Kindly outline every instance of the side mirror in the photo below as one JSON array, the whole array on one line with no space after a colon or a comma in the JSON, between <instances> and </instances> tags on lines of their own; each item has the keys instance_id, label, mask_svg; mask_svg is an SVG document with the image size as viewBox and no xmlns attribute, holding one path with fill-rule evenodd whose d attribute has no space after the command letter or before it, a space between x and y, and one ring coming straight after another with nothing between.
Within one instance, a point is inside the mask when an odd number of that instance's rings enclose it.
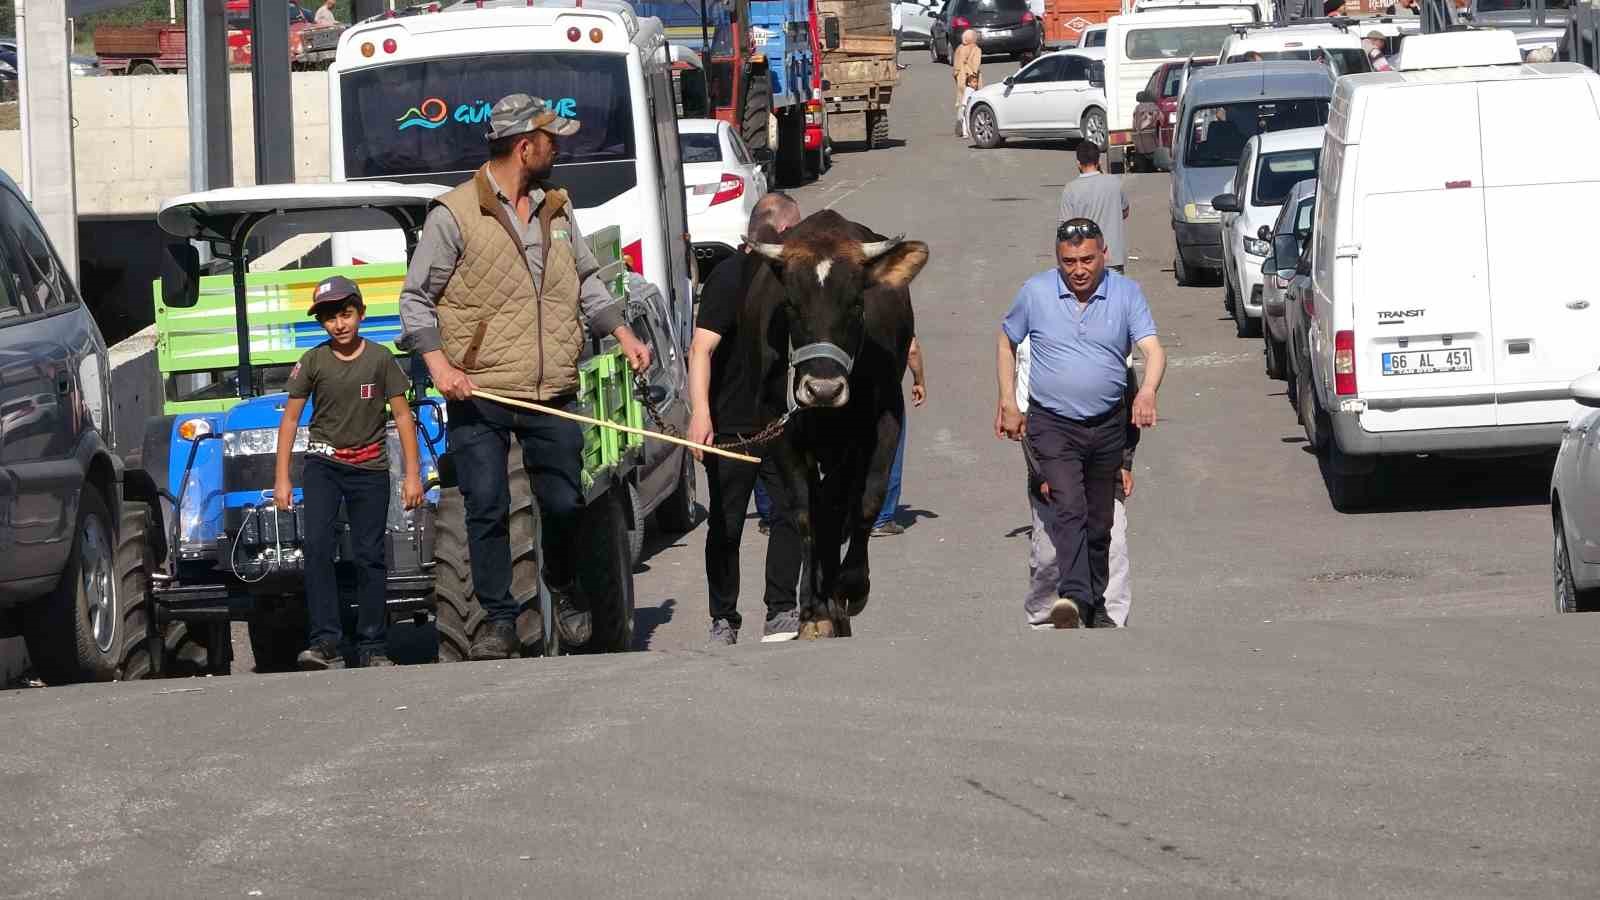
<instances>
[{"instance_id":1,"label":"side mirror","mask_svg":"<svg viewBox=\"0 0 1600 900\"><path fill-rule=\"evenodd\" d=\"M839 20L837 16L827 16L823 18L824 46L827 50L838 50L841 45L841 29Z\"/></svg>"},{"instance_id":2,"label":"side mirror","mask_svg":"<svg viewBox=\"0 0 1600 900\"><path fill-rule=\"evenodd\" d=\"M1232 193L1225 193L1214 196L1211 204L1217 213L1239 213L1241 209L1237 196Z\"/></svg>"},{"instance_id":3,"label":"side mirror","mask_svg":"<svg viewBox=\"0 0 1600 900\"><path fill-rule=\"evenodd\" d=\"M185 241L168 243L162 255L160 273L162 301L165 306L172 308L192 308L198 301L200 270L198 249L192 244Z\"/></svg>"},{"instance_id":4,"label":"side mirror","mask_svg":"<svg viewBox=\"0 0 1600 900\"><path fill-rule=\"evenodd\" d=\"M1593 372L1582 376L1572 382L1571 389L1575 400L1580 404L1587 407L1600 408L1600 372Z\"/></svg>"},{"instance_id":5,"label":"side mirror","mask_svg":"<svg viewBox=\"0 0 1600 900\"><path fill-rule=\"evenodd\" d=\"M1264 241L1270 241L1272 238L1271 226L1263 225L1258 230L1257 235L1258 239Z\"/></svg>"},{"instance_id":6,"label":"side mirror","mask_svg":"<svg viewBox=\"0 0 1600 900\"><path fill-rule=\"evenodd\" d=\"M1149 90L1140 90L1136 96L1136 102L1141 103L1152 103L1156 100Z\"/></svg>"},{"instance_id":7,"label":"side mirror","mask_svg":"<svg viewBox=\"0 0 1600 900\"><path fill-rule=\"evenodd\" d=\"M1261 267L1262 275L1269 276L1273 275L1278 271L1275 258L1269 255L1264 261Z\"/></svg>"}]
</instances>

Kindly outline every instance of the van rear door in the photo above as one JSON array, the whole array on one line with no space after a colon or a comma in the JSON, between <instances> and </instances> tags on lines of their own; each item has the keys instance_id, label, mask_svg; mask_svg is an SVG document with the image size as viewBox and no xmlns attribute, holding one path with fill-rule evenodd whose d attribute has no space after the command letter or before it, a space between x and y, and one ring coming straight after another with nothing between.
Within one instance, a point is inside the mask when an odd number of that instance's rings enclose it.
<instances>
[{"instance_id":1,"label":"van rear door","mask_svg":"<svg viewBox=\"0 0 1600 900\"><path fill-rule=\"evenodd\" d=\"M1352 315L1337 326L1354 330L1358 391L1369 406L1360 423L1370 432L1495 425L1494 365L1485 240L1477 85L1438 83L1382 89L1370 99L1362 127L1354 211L1357 223L1354 244L1335 251L1356 256Z\"/></svg>"},{"instance_id":2,"label":"van rear door","mask_svg":"<svg viewBox=\"0 0 1600 900\"><path fill-rule=\"evenodd\" d=\"M1498 393L1498 423L1505 425L1566 421L1577 406L1569 398L1570 381L1600 367L1600 259L1596 258L1592 230L1593 215L1600 206L1600 159L1592 150L1600 144L1600 118L1592 89L1600 83L1593 75L1550 78L1526 78L1479 85L1481 120L1492 125L1482 134L1489 275ZM1529 156L1529 135L1553 152Z\"/></svg>"}]
</instances>

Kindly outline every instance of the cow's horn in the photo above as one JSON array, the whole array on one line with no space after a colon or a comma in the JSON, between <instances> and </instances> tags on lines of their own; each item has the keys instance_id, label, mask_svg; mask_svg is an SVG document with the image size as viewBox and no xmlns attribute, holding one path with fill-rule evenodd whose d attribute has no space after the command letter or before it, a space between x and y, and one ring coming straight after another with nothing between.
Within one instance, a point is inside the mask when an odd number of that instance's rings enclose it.
<instances>
[{"instance_id":1,"label":"cow's horn","mask_svg":"<svg viewBox=\"0 0 1600 900\"><path fill-rule=\"evenodd\" d=\"M905 236L901 235L884 241L868 242L862 242L861 247L865 260L870 261L886 253L904 241Z\"/></svg>"},{"instance_id":2,"label":"cow's horn","mask_svg":"<svg viewBox=\"0 0 1600 900\"><path fill-rule=\"evenodd\" d=\"M767 243L754 241L746 239L746 244L755 252L773 261L781 261L784 249L784 245L780 243Z\"/></svg>"}]
</instances>

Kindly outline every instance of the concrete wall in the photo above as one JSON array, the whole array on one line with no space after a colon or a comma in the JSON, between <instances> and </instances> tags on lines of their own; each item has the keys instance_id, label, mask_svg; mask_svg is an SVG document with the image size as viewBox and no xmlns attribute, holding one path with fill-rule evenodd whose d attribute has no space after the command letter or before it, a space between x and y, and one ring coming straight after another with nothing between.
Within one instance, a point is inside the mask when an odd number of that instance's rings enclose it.
<instances>
[{"instance_id":1,"label":"concrete wall","mask_svg":"<svg viewBox=\"0 0 1600 900\"><path fill-rule=\"evenodd\" d=\"M72 79L78 214L152 214L163 200L188 191L187 81L180 75L112 76ZM291 73L294 114L296 181L323 182L329 179L327 76L326 72ZM255 184L255 171L250 74L236 72L230 76L234 177L235 185ZM0 132L0 168L18 178L21 172L20 131Z\"/></svg>"}]
</instances>

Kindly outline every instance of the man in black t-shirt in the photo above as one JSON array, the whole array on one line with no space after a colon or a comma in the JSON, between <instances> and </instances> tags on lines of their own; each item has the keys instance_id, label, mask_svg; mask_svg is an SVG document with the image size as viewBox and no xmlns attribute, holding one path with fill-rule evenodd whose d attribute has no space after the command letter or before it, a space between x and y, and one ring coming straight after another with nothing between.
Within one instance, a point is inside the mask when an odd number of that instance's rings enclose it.
<instances>
[{"instance_id":1,"label":"man in black t-shirt","mask_svg":"<svg viewBox=\"0 0 1600 900\"><path fill-rule=\"evenodd\" d=\"M737 604L740 585L739 549L748 505L758 477L776 504L767 548L765 601L767 612L762 642L792 640L798 635L797 588L801 565L802 546L773 457L768 453L759 466L695 452L706 467L709 496L708 524L705 555L710 605L710 639L713 644L735 644L741 623ZM690 439L703 443L733 440L756 432L766 425L758 401L763 373L755 369L754 355L738 352L740 309L757 290L782 290L766 261L746 251L720 263L703 286L689 360L691 407ZM760 199L752 213L747 234L750 241L771 243L800 220L798 205L788 196L774 192Z\"/></svg>"}]
</instances>

